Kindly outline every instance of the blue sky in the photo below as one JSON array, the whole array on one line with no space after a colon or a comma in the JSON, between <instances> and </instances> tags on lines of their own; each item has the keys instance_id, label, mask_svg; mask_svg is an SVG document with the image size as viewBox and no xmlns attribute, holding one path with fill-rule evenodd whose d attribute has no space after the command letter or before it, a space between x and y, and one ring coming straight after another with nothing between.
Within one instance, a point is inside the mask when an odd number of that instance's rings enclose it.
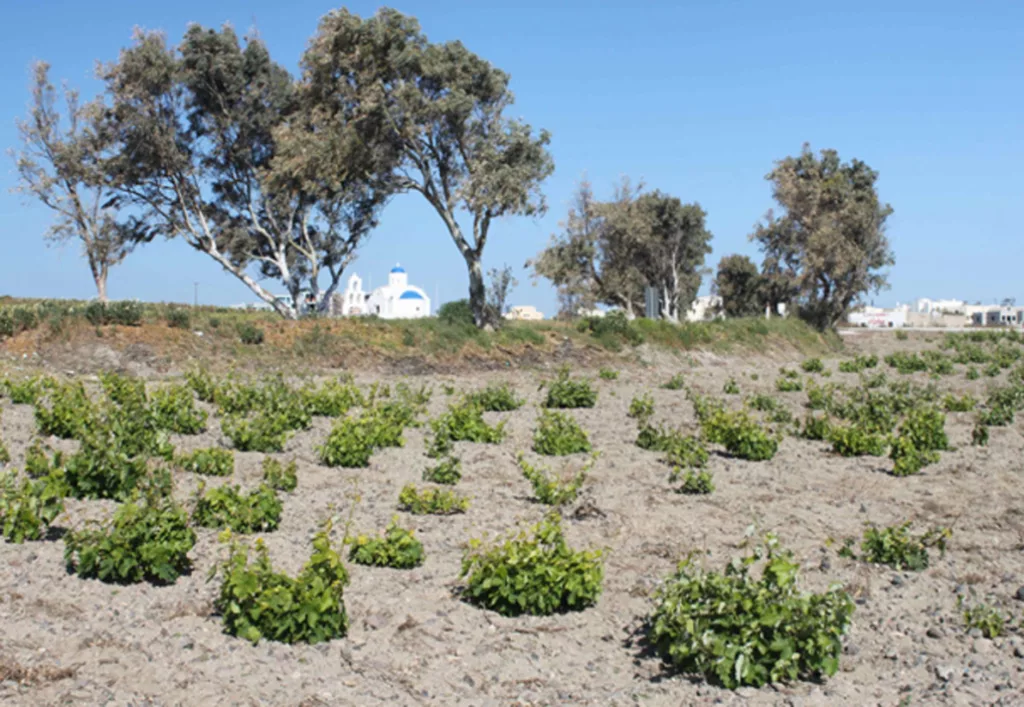
<instances>
[{"instance_id":1,"label":"blue sky","mask_svg":"<svg viewBox=\"0 0 1024 707\"><path fill-rule=\"evenodd\" d=\"M495 227L485 255L485 266L514 265L521 283L511 301L555 312L554 291L545 283L534 286L522 266L558 227L577 181L586 174L601 197L624 175L705 207L714 237L709 266L733 251L758 255L746 236L772 203L765 176L776 159L798 152L803 142L837 149L844 159L860 158L880 172L879 192L895 209L888 232L898 260L890 275L892 288L874 299L879 305L926 296L988 301L1013 295L1024 301L1020 273L1024 252L1024 2L864 1L837 9L836 3L705 0L701 2L433 2L396 2L395 8L417 17L432 41L457 39L510 74L517 101L510 113L551 132L556 172L544 185L550 209L544 218L506 220ZM177 42L190 21L213 27L228 21L242 32L256 27L275 59L293 71L319 18L336 5L308 0L222 0L140 3L127 0L8 2L0 14L0 147L16 146L15 119L26 111L30 62L43 58L53 64L53 78L68 80L90 97L99 87L92 77L95 60L114 60L135 26L163 30ZM91 278L75 247L51 249L40 238L50 217L46 209L9 192L15 182L12 162L6 158L0 173L0 294L88 298L95 294ZM402 261L413 282L444 301L466 296L465 266L438 217L414 196L396 197L353 268L373 284L382 284L393 262ZM243 284L179 241L148 244L111 273L110 296L158 301L190 301L197 281L203 303L225 304L255 300ZM380 6L358 1L347 7L365 17Z\"/></svg>"}]
</instances>

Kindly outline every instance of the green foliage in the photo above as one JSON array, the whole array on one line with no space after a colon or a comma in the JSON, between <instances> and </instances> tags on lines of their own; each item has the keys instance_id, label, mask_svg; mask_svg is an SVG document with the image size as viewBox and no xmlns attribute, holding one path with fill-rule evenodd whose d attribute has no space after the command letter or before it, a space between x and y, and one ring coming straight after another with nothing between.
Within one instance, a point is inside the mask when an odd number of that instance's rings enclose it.
<instances>
[{"instance_id":1,"label":"green foliage","mask_svg":"<svg viewBox=\"0 0 1024 707\"><path fill-rule=\"evenodd\" d=\"M1006 625L1012 621L1012 616L1003 614L998 608L990 606L982 602L967 602L960 594L957 598L957 605L962 615L966 630L978 629L985 638L993 639L1005 635L1006 631Z\"/></svg>"},{"instance_id":2,"label":"green foliage","mask_svg":"<svg viewBox=\"0 0 1024 707\"><path fill-rule=\"evenodd\" d=\"M656 595L657 606L648 621L648 639L664 660L682 673L703 675L710 681L731 689L746 685L759 687L769 683L818 678L836 673L842 648L841 641L849 626L855 604L846 592L834 587L821 594L801 594L797 588L799 566L791 553L780 548L775 536L768 536L765 548L731 563L723 573L702 570L691 557L683 561ZM749 569L760 560L765 560L761 579L754 579Z\"/></svg>"},{"instance_id":3,"label":"green foliage","mask_svg":"<svg viewBox=\"0 0 1024 707\"><path fill-rule=\"evenodd\" d=\"M841 555L871 563L884 564L898 570L920 571L928 568L930 559L928 549L935 546L943 556L952 533L949 528L937 527L919 536L910 534L911 520L899 525L881 528L872 525L865 530L860 549L862 554L858 559L852 552L853 539L848 539Z\"/></svg>"},{"instance_id":4,"label":"green foliage","mask_svg":"<svg viewBox=\"0 0 1024 707\"><path fill-rule=\"evenodd\" d=\"M912 475L917 473L925 466L937 462L939 458L938 453L934 451L922 449L916 445L912 438L901 434L893 442L890 457L894 463L892 474L899 477Z\"/></svg>"},{"instance_id":5,"label":"green foliage","mask_svg":"<svg viewBox=\"0 0 1024 707\"><path fill-rule=\"evenodd\" d=\"M578 327L579 332L588 332L605 348L612 351L619 351L623 345L638 346L644 342L644 336L634 323L629 321L623 311L611 311L602 317L587 317L579 322Z\"/></svg>"},{"instance_id":6,"label":"green foliage","mask_svg":"<svg viewBox=\"0 0 1024 707\"><path fill-rule=\"evenodd\" d=\"M552 456L562 456L580 452L589 452L592 448L587 434L570 414L547 410L542 410L534 432L533 449L536 453Z\"/></svg>"},{"instance_id":7,"label":"green foliage","mask_svg":"<svg viewBox=\"0 0 1024 707\"><path fill-rule=\"evenodd\" d=\"M942 406L946 412L969 412L974 410L977 405L977 401L973 396L966 394L958 397L952 393L948 393L943 399Z\"/></svg>"},{"instance_id":8,"label":"green foliage","mask_svg":"<svg viewBox=\"0 0 1024 707\"><path fill-rule=\"evenodd\" d=\"M586 478L587 473L592 466L593 460L583 465L580 469L575 471L567 466L560 475L552 475L550 468L530 465L521 452L517 456L517 461L524 476L532 485L536 499L543 504L557 506L561 506L575 501Z\"/></svg>"},{"instance_id":9,"label":"green foliage","mask_svg":"<svg viewBox=\"0 0 1024 707\"><path fill-rule=\"evenodd\" d=\"M437 314L439 320L443 323L452 326L459 326L474 327L475 325L473 314L468 298L443 303L439 308Z\"/></svg>"},{"instance_id":10,"label":"green foliage","mask_svg":"<svg viewBox=\"0 0 1024 707\"><path fill-rule=\"evenodd\" d=\"M230 476L234 470L234 455L231 450L219 448L197 449L189 454L180 455L175 458L175 464L183 470L203 475L214 476Z\"/></svg>"},{"instance_id":11,"label":"green foliage","mask_svg":"<svg viewBox=\"0 0 1024 707\"><path fill-rule=\"evenodd\" d=\"M660 386L662 389L671 390L681 390L685 388L685 377L680 373L674 375L665 383Z\"/></svg>"},{"instance_id":12,"label":"green foliage","mask_svg":"<svg viewBox=\"0 0 1024 707\"><path fill-rule=\"evenodd\" d=\"M337 417L344 414L353 407L362 404L362 396L356 386L350 381L343 382L336 379L329 379L318 387L305 387L300 392L305 409L312 415L318 416Z\"/></svg>"},{"instance_id":13,"label":"green foliage","mask_svg":"<svg viewBox=\"0 0 1024 707\"><path fill-rule=\"evenodd\" d=\"M413 530L406 530L398 525L398 518L396 515L389 524L381 537L368 537L362 534L353 539L349 559L357 564L402 569L410 569L420 566L424 560L424 550L420 541L416 539Z\"/></svg>"},{"instance_id":14,"label":"green foliage","mask_svg":"<svg viewBox=\"0 0 1024 707\"><path fill-rule=\"evenodd\" d=\"M739 458L754 461L770 460L778 450L778 440L743 411L730 412L723 409L716 409L702 424L702 431L707 442L723 445L729 453Z\"/></svg>"},{"instance_id":15,"label":"green foliage","mask_svg":"<svg viewBox=\"0 0 1024 707\"><path fill-rule=\"evenodd\" d=\"M709 455L703 443L699 438L692 436L687 436L677 433L670 437L662 447L665 454L665 462L676 469L684 469L701 468L707 465Z\"/></svg>"},{"instance_id":16,"label":"green foliage","mask_svg":"<svg viewBox=\"0 0 1024 707\"><path fill-rule=\"evenodd\" d=\"M734 377L730 377L724 385L723 388L723 393L730 395L737 395L741 392L738 384Z\"/></svg>"},{"instance_id":17,"label":"green foliage","mask_svg":"<svg viewBox=\"0 0 1024 707\"><path fill-rule=\"evenodd\" d=\"M982 371L985 376L994 378L1000 375L1001 371L1001 367L995 362L993 362L984 367Z\"/></svg>"},{"instance_id":18,"label":"green foliage","mask_svg":"<svg viewBox=\"0 0 1024 707\"><path fill-rule=\"evenodd\" d=\"M894 368L901 374L911 374L917 372L928 371L928 363L918 353L896 352L885 356L885 361L890 367ZM898 334L903 332L896 332Z\"/></svg>"},{"instance_id":19,"label":"green foliage","mask_svg":"<svg viewBox=\"0 0 1024 707\"><path fill-rule=\"evenodd\" d=\"M466 512L469 506L469 498L448 489L427 488L419 491L414 484L407 484L401 491L399 497L399 508L417 515L431 514L436 515L448 515Z\"/></svg>"},{"instance_id":20,"label":"green foliage","mask_svg":"<svg viewBox=\"0 0 1024 707\"><path fill-rule=\"evenodd\" d=\"M94 301L85 306L84 315L89 323L95 326L107 325L140 326L142 322L143 312L143 304L136 301L126 301L106 302Z\"/></svg>"},{"instance_id":21,"label":"green foliage","mask_svg":"<svg viewBox=\"0 0 1024 707\"><path fill-rule=\"evenodd\" d=\"M274 452L282 452L289 435L289 427L285 418L265 412L250 418L238 416L230 416L222 419L221 430L225 437L229 439L236 450L241 451Z\"/></svg>"},{"instance_id":22,"label":"green foliage","mask_svg":"<svg viewBox=\"0 0 1024 707\"><path fill-rule=\"evenodd\" d=\"M802 381L798 378L782 377L775 380L775 387L778 392L798 392L803 390L803 386Z\"/></svg>"},{"instance_id":23,"label":"green foliage","mask_svg":"<svg viewBox=\"0 0 1024 707\"><path fill-rule=\"evenodd\" d=\"M256 562L249 563L249 548L232 541L229 557L217 570L222 577L219 595L214 604L215 608L222 616L226 633L257 643L262 639L287 643L318 643L342 637L347 633L348 621L343 599L343 590L350 580L339 555L331 546L329 536L331 526L329 521L313 538L313 553L297 577L293 578L273 570L266 548L261 539L256 540Z\"/></svg>"},{"instance_id":24,"label":"green foliage","mask_svg":"<svg viewBox=\"0 0 1024 707\"><path fill-rule=\"evenodd\" d=\"M258 489L247 494L242 493L239 486L224 485L207 490L202 482L196 492L195 507L192 517L195 523L203 527L228 529L240 533L267 532L275 530L279 525L282 508L282 504L273 488L265 484L261 484Z\"/></svg>"},{"instance_id":25,"label":"green foliage","mask_svg":"<svg viewBox=\"0 0 1024 707\"><path fill-rule=\"evenodd\" d=\"M150 397L150 404L155 424L159 429L178 434L189 435L199 434L205 430L208 416L205 411L197 409L191 390L183 386L173 386L155 390Z\"/></svg>"},{"instance_id":26,"label":"green foliage","mask_svg":"<svg viewBox=\"0 0 1024 707\"><path fill-rule=\"evenodd\" d=\"M464 596L468 601L506 616L533 615L549 615L562 612L582 610L595 604L601 592L604 573L603 552L590 550L576 551L565 542L560 516L554 512L529 530L510 535L501 543L489 544L479 539L472 539L463 557L460 575L466 582Z\"/></svg>"},{"instance_id":27,"label":"green foliage","mask_svg":"<svg viewBox=\"0 0 1024 707\"><path fill-rule=\"evenodd\" d=\"M373 453L377 448L377 432L374 419L363 416L358 418L348 417L338 420L334 425L324 445L317 448L317 452L322 462L330 467L363 468L368 466Z\"/></svg>"},{"instance_id":28,"label":"green foliage","mask_svg":"<svg viewBox=\"0 0 1024 707\"><path fill-rule=\"evenodd\" d=\"M619 379L619 371L607 368L600 368L598 374L600 379L609 381L613 381Z\"/></svg>"},{"instance_id":29,"label":"green foliage","mask_svg":"<svg viewBox=\"0 0 1024 707\"><path fill-rule=\"evenodd\" d=\"M706 471L697 471L689 469L681 477L681 485L677 488L677 492L689 495L704 495L712 493L715 489L712 472ZM670 478L672 482L680 480L679 473L681 470L677 467Z\"/></svg>"},{"instance_id":30,"label":"green foliage","mask_svg":"<svg viewBox=\"0 0 1024 707\"><path fill-rule=\"evenodd\" d=\"M424 481L447 485L453 485L459 482L462 476L461 471L461 461L458 457L446 456L439 463L424 470L422 477Z\"/></svg>"},{"instance_id":31,"label":"green foliage","mask_svg":"<svg viewBox=\"0 0 1024 707\"><path fill-rule=\"evenodd\" d=\"M909 337L905 331L899 330L895 332L895 338L900 341L906 341Z\"/></svg>"},{"instance_id":32,"label":"green foliage","mask_svg":"<svg viewBox=\"0 0 1024 707\"><path fill-rule=\"evenodd\" d=\"M51 387L56 382L51 379L33 377L17 380L6 377L2 383L2 389L10 399L13 404L35 404L39 396L44 392L47 387Z\"/></svg>"},{"instance_id":33,"label":"green foliage","mask_svg":"<svg viewBox=\"0 0 1024 707\"><path fill-rule=\"evenodd\" d=\"M820 358L810 358L804 360L801 364L801 369L808 373L822 373L826 370L824 364Z\"/></svg>"},{"instance_id":34,"label":"green foliage","mask_svg":"<svg viewBox=\"0 0 1024 707\"><path fill-rule=\"evenodd\" d=\"M592 408L596 404L597 396L597 391L592 388L588 380L574 380L570 378L569 368L562 368L559 373L557 379L549 384L546 397L544 403L544 407L565 409L582 408Z\"/></svg>"},{"instance_id":35,"label":"green foliage","mask_svg":"<svg viewBox=\"0 0 1024 707\"><path fill-rule=\"evenodd\" d=\"M49 388L45 395L35 401L35 420L40 433L64 439L76 438L82 432L82 424L85 419L94 415L94 407L81 382L57 383Z\"/></svg>"},{"instance_id":36,"label":"green foliage","mask_svg":"<svg viewBox=\"0 0 1024 707\"><path fill-rule=\"evenodd\" d=\"M51 524L64 510L64 490L62 481L58 475L54 474L42 479L18 479L14 473L0 473L0 530L3 538L9 543L22 543L27 540L31 541L44 539Z\"/></svg>"},{"instance_id":37,"label":"green foliage","mask_svg":"<svg viewBox=\"0 0 1024 707\"><path fill-rule=\"evenodd\" d=\"M189 311L185 309L174 308L168 310L166 314L166 322L169 328L175 328L188 330L191 326L191 316Z\"/></svg>"},{"instance_id":38,"label":"green foliage","mask_svg":"<svg viewBox=\"0 0 1024 707\"><path fill-rule=\"evenodd\" d=\"M52 461L38 438L26 449L25 460L25 472L29 477L37 479L48 476L52 473L58 473L63 477L64 458L60 451L53 452Z\"/></svg>"},{"instance_id":39,"label":"green foliage","mask_svg":"<svg viewBox=\"0 0 1024 707\"><path fill-rule=\"evenodd\" d=\"M192 565L187 555L195 543L195 533L188 525L187 513L168 496L149 493L137 496L119 506L109 523L69 533L65 538L65 562L69 572L77 573L81 578L96 578L108 583L135 583L146 581L156 584L172 583L181 575L190 571Z\"/></svg>"},{"instance_id":40,"label":"green foliage","mask_svg":"<svg viewBox=\"0 0 1024 707\"><path fill-rule=\"evenodd\" d=\"M628 416L637 420L641 427L646 426L648 422L654 413L654 400L650 393L645 393L638 397L634 397L631 401L628 412Z\"/></svg>"},{"instance_id":41,"label":"green foliage","mask_svg":"<svg viewBox=\"0 0 1024 707\"><path fill-rule=\"evenodd\" d=\"M466 402L479 407L482 411L501 412L510 411L518 409L523 405L524 400L518 397L512 387L508 383L500 385L490 385L483 389L472 393L466 396Z\"/></svg>"},{"instance_id":42,"label":"green foliage","mask_svg":"<svg viewBox=\"0 0 1024 707\"><path fill-rule=\"evenodd\" d=\"M826 414L820 417L813 415L807 415L804 419L804 425L800 433L801 438L822 442L828 439L832 432L832 423Z\"/></svg>"},{"instance_id":43,"label":"green foliage","mask_svg":"<svg viewBox=\"0 0 1024 707\"><path fill-rule=\"evenodd\" d=\"M238 335L241 343L248 345L261 345L264 341L265 335L262 329L250 323L243 323L238 326Z\"/></svg>"},{"instance_id":44,"label":"green foliage","mask_svg":"<svg viewBox=\"0 0 1024 707\"><path fill-rule=\"evenodd\" d=\"M887 437L868 431L858 424L844 426L840 425L834 426L829 430L828 439L831 443L833 451L842 456L847 457L868 455L873 456L881 456L885 454L888 443Z\"/></svg>"},{"instance_id":45,"label":"green foliage","mask_svg":"<svg viewBox=\"0 0 1024 707\"><path fill-rule=\"evenodd\" d=\"M297 486L297 463L293 458L284 466L277 459L267 456L262 462L263 483L273 489L279 491L290 492L295 490Z\"/></svg>"},{"instance_id":46,"label":"green foliage","mask_svg":"<svg viewBox=\"0 0 1024 707\"><path fill-rule=\"evenodd\" d=\"M189 386L193 390L200 401L208 403L214 403L218 390L218 384L211 374L205 369L199 368L188 371L185 376Z\"/></svg>"},{"instance_id":47,"label":"green foliage","mask_svg":"<svg viewBox=\"0 0 1024 707\"><path fill-rule=\"evenodd\" d=\"M977 423L972 430L972 445L977 446L987 446L989 439L989 428L983 424Z\"/></svg>"},{"instance_id":48,"label":"green foliage","mask_svg":"<svg viewBox=\"0 0 1024 707\"><path fill-rule=\"evenodd\" d=\"M480 404L471 400L466 400L458 404L449 406L445 413L430 422L432 437L428 442L428 457L437 458L451 454L455 441L462 441L498 444L504 437L505 422L503 421L494 426L487 425L483 417L483 409Z\"/></svg>"},{"instance_id":49,"label":"green foliage","mask_svg":"<svg viewBox=\"0 0 1024 707\"><path fill-rule=\"evenodd\" d=\"M972 366L967 368L965 372L965 378L972 381L977 380L981 377L981 375L977 368Z\"/></svg>"}]
</instances>

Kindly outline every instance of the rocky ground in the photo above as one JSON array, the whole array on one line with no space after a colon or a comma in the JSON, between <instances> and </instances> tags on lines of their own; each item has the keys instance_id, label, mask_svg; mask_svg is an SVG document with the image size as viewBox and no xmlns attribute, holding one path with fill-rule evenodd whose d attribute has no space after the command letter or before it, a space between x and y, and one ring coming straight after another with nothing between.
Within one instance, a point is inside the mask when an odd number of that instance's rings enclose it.
<instances>
[{"instance_id":1,"label":"rocky ground","mask_svg":"<svg viewBox=\"0 0 1024 707\"><path fill-rule=\"evenodd\" d=\"M743 393L764 392L779 396L801 417L805 393L774 393L779 365L797 365L799 358L670 358L622 368L617 381L595 381L600 393L596 408L572 412L601 453L580 501L566 512L569 543L608 549L604 593L591 610L545 618L505 618L463 602L457 595L461 551L467 539L537 521L543 513L515 464L515 453L529 447L545 372L529 371L416 378L435 387L428 414L437 415L452 400L441 391L446 383L465 391L497 380L510 382L529 403L516 412L488 415L508 422L509 435L501 445L458 444L464 476L458 487L473 498L466 515L402 518L422 539L428 556L422 568L405 571L352 566L345 601L352 624L347 638L320 645L251 644L224 634L211 606L219 585L206 578L223 553L214 530L199 529L192 574L169 586L112 586L65 573L60 540L0 545L0 705L179 705L572 704L955 705L1024 704L1024 641L1018 633L991 640L966 632L957 605L957 593L971 593L1020 614L1024 592L1024 443L1020 425L994 429L988 448L970 446L971 414L949 414L946 427L955 448L916 477L888 476L889 459L837 457L824 444L786 436L774 460L754 463L713 453L710 465L718 489L708 497L675 494L657 454L635 447L636 425L625 415L634 394L652 391L659 421L696 428L686 393L658 388L677 371L697 390L720 395L725 381L734 376ZM651 593L682 557L692 550L707 551L707 566L720 568L734 556L750 525L777 533L802 561L801 586L812 591L842 582L857 602L838 675L822 682L729 691L673 674L641 648L637 633L652 608ZM395 514L398 491L406 482L418 482L426 463L422 428L407 431L405 447L376 453L368 470L329 469L319 464L313 448L326 437L331 421L318 418L312 429L293 436L281 458L299 461L299 489L285 497L281 528L264 536L276 567L295 573L309 554L309 538L322 519L333 513L346 517L357 493L353 529L375 533ZM950 550L922 573L901 572L840 557L826 539L860 535L866 522L889 525L910 519L919 527L952 525ZM1 433L18 467L35 432L31 408L4 401ZM108 502L72 501L57 525L70 529L110 511ZM239 453L233 483L258 484L262 454ZM217 419L204 435L174 439L181 451L221 443ZM960 371L938 382L941 387L982 396L986 381L965 381ZM187 500L197 481L177 471L177 495ZM866 349L894 345L869 336L853 346ZM856 377L836 373L831 380L855 382Z\"/></svg>"}]
</instances>

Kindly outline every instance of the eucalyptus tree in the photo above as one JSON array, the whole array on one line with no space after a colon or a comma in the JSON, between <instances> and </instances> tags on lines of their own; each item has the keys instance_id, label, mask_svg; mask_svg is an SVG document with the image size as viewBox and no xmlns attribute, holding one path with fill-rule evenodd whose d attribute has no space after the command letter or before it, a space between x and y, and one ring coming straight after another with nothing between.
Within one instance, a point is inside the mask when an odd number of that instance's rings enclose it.
<instances>
[{"instance_id":1,"label":"eucalyptus tree","mask_svg":"<svg viewBox=\"0 0 1024 707\"><path fill-rule=\"evenodd\" d=\"M584 182L578 188L560 233L553 236L545 249L529 262L535 274L552 280L563 300L586 307L599 303L620 307L631 317L643 307L645 285L658 290L662 318L676 322L693 301L700 284L705 256L710 251L709 242L711 235L705 226L705 213L697 203L685 204L679 199L657 191L644 192L642 184L634 188L627 179L616 187L612 200L605 202L596 200L589 184Z\"/></svg>"},{"instance_id":2,"label":"eucalyptus tree","mask_svg":"<svg viewBox=\"0 0 1024 707\"><path fill-rule=\"evenodd\" d=\"M14 190L37 200L53 212L54 220L43 236L49 243L62 245L78 240L93 277L99 301L107 301L107 281L110 269L124 260L145 232L136 220L109 208L108 204L114 193L101 182L98 169L108 147L95 125L103 109L99 102L82 103L78 92L65 85L62 92L63 106L49 77L50 66L44 62L34 64L30 107L26 118L17 122L21 148L13 153L19 182Z\"/></svg>"},{"instance_id":3,"label":"eucalyptus tree","mask_svg":"<svg viewBox=\"0 0 1024 707\"><path fill-rule=\"evenodd\" d=\"M764 280L757 266L747 255L732 254L724 257L720 260L712 289L721 299L721 310L726 317L749 317L761 315L765 307Z\"/></svg>"},{"instance_id":4,"label":"eucalyptus tree","mask_svg":"<svg viewBox=\"0 0 1024 707\"><path fill-rule=\"evenodd\" d=\"M470 302L476 325L483 326L488 318L482 258L494 220L509 215L535 216L547 209L539 186L554 169L548 149L549 135L505 114L513 102L508 75L457 42L430 43L415 19L388 8L365 20L343 9L325 15L302 60L303 84L326 133L336 115L355 114L355 122L370 143L386 142L397 163L392 173L398 188L421 195L438 215L467 266ZM459 220L465 215L468 228Z\"/></svg>"},{"instance_id":5,"label":"eucalyptus tree","mask_svg":"<svg viewBox=\"0 0 1024 707\"><path fill-rule=\"evenodd\" d=\"M273 62L265 45L255 38L242 42L230 27L215 30L193 25L178 47L169 46L161 34L139 32L117 61L100 69L110 103L104 121L104 132L116 151L103 165L108 186L118 192L116 204L139 211L153 234L179 239L213 259L287 319L299 316L303 290L311 292L317 308L325 309L357 247L366 239L391 191L385 178L390 166L376 164L380 154L347 124L347 115L335 116L333 133L325 136L315 132L317 110L287 71ZM277 297L260 282L269 278L280 282L291 295L291 304Z\"/></svg>"},{"instance_id":6,"label":"eucalyptus tree","mask_svg":"<svg viewBox=\"0 0 1024 707\"><path fill-rule=\"evenodd\" d=\"M876 187L878 173L858 159L844 164L836 151L825 149L817 157L806 143L799 156L782 159L766 177L773 185L773 197L783 210L779 217L770 212L750 237L761 245L775 281L782 289L791 289L802 317L820 329L833 328L859 297L887 286L887 277L883 270L895 262L886 233L886 221L893 211L892 207L881 202Z\"/></svg>"}]
</instances>

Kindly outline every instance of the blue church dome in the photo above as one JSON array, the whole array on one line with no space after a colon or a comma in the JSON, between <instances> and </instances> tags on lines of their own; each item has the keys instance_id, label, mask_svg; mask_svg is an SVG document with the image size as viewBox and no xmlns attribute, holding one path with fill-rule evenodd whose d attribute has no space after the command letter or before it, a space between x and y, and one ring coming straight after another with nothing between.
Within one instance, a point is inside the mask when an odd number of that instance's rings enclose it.
<instances>
[{"instance_id":1,"label":"blue church dome","mask_svg":"<svg viewBox=\"0 0 1024 707\"><path fill-rule=\"evenodd\" d=\"M390 272L393 273L406 273L405 269L400 266L401 265L397 265L391 269Z\"/></svg>"},{"instance_id":2,"label":"blue church dome","mask_svg":"<svg viewBox=\"0 0 1024 707\"><path fill-rule=\"evenodd\" d=\"M401 294L399 298L401 300L424 299L422 295L417 292L413 290L407 290Z\"/></svg>"}]
</instances>

